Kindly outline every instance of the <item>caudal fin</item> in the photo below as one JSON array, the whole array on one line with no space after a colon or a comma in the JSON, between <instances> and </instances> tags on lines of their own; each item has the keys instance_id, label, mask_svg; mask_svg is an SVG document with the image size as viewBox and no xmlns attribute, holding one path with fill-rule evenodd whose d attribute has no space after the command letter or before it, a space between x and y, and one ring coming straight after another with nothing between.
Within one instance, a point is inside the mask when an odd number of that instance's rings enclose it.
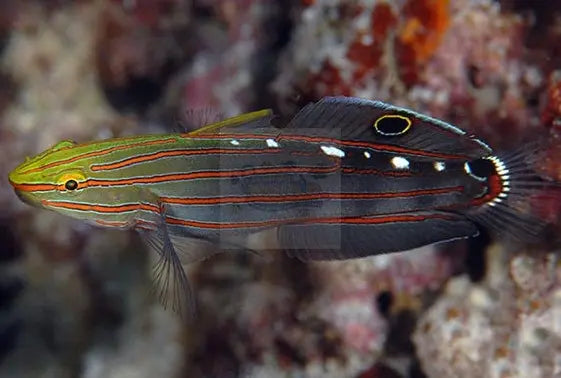
<instances>
[{"instance_id":1,"label":"caudal fin","mask_svg":"<svg viewBox=\"0 0 561 378\"><path fill-rule=\"evenodd\" d=\"M467 215L471 219L496 232L520 241L533 243L546 241L548 228L550 224L552 207L561 207L561 183L550 180L541 176L537 171L537 167L544 162L545 155L543 140L533 142L514 152L487 157L494 165L500 180L501 186L500 193L492 199L474 210L470 210Z\"/></svg>"}]
</instances>

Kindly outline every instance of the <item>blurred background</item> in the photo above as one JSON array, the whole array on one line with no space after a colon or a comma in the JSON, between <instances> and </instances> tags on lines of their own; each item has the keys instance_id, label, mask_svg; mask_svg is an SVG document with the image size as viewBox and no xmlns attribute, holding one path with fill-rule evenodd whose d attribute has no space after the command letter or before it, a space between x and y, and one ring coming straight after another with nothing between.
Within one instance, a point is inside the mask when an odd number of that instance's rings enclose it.
<instances>
[{"instance_id":1,"label":"blurred background","mask_svg":"<svg viewBox=\"0 0 561 378\"><path fill-rule=\"evenodd\" d=\"M188 268L198 299L198 317L193 325L185 325L147 294L150 283L145 248L133 233L97 229L57 214L26 206L17 199L7 180L7 173L20 162L65 138L80 142L143 133L165 132L199 126L201 114L224 117L268 107L287 117L308 102L329 95L350 95L386 101L438 117L471 131L499 149L514 147L523 139L545 134L552 143L551 152L538 168L548 177L561 180L561 142L561 20L561 2L541 0L104 0L0 1L0 377L217 377L343 377L370 378L419 377L561 377L561 268L556 248L512 245L485 234L473 240L423 248L415 251L342 262L304 264L291 258L263 258L249 254L222 254ZM549 201L541 217L558 223L561 201Z\"/></svg>"}]
</instances>

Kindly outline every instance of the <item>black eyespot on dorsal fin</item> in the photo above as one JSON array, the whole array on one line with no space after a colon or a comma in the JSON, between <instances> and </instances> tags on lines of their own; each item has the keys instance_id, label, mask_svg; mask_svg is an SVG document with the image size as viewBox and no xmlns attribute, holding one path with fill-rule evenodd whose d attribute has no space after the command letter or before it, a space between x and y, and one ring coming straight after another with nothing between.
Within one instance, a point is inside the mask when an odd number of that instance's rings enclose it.
<instances>
[{"instance_id":1,"label":"black eyespot on dorsal fin","mask_svg":"<svg viewBox=\"0 0 561 378\"><path fill-rule=\"evenodd\" d=\"M381 135L386 136L394 136L401 135L407 132L411 128L412 122L411 118L409 117L397 114L386 114L375 120L374 125L375 130Z\"/></svg>"}]
</instances>

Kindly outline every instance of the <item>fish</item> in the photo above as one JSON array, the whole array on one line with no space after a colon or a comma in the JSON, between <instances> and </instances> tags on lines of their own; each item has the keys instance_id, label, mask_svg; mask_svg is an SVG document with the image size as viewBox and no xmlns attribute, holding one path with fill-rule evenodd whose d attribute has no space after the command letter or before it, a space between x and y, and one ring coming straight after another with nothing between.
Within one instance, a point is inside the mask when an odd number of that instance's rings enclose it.
<instances>
[{"instance_id":1,"label":"fish","mask_svg":"<svg viewBox=\"0 0 561 378\"><path fill-rule=\"evenodd\" d=\"M547 184L533 169L532 164L537 148L504 154L497 153L484 141L449 123L408 109L373 100L347 97L327 97L303 107L283 128L275 125L275 115L268 109L244 114L205 126L192 132L125 137L79 144L66 139L16 167L9 175L9 181L17 194L24 202L100 226L137 231L149 247L153 261L154 289L164 306L181 313L191 311L194 299L183 265L204 259L216 253L234 250L260 253L281 250L304 261L348 259L408 250L427 245L477 236L481 227L494 229L527 241L539 239L546 225L532 212L528 199Z\"/></svg>"}]
</instances>

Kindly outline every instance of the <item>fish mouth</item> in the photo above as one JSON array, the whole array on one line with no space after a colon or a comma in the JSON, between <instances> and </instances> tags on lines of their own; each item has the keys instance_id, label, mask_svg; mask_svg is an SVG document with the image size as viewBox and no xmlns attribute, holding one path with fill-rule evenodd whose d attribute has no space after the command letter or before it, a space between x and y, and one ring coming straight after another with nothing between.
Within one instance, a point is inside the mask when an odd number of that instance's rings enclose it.
<instances>
[{"instance_id":1,"label":"fish mouth","mask_svg":"<svg viewBox=\"0 0 561 378\"><path fill-rule=\"evenodd\" d=\"M34 205L34 203L28 194L25 193L18 190L14 190L18 198L23 202L30 205Z\"/></svg>"},{"instance_id":2,"label":"fish mouth","mask_svg":"<svg viewBox=\"0 0 561 378\"><path fill-rule=\"evenodd\" d=\"M35 207L44 207L44 206L41 202L41 201L36 198L30 193L22 191L15 189L14 191L16 195L20 200L28 205Z\"/></svg>"},{"instance_id":3,"label":"fish mouth","mask_svg":"<svg viewBox=\"0 0 561 378\"><path fill-rule=\"evenodd\" d=\"M15 193L19 199L23 202L28 203L28 201L26 197L22 193L22 192L15 190Z\"/></svg>"}]
</instances>

